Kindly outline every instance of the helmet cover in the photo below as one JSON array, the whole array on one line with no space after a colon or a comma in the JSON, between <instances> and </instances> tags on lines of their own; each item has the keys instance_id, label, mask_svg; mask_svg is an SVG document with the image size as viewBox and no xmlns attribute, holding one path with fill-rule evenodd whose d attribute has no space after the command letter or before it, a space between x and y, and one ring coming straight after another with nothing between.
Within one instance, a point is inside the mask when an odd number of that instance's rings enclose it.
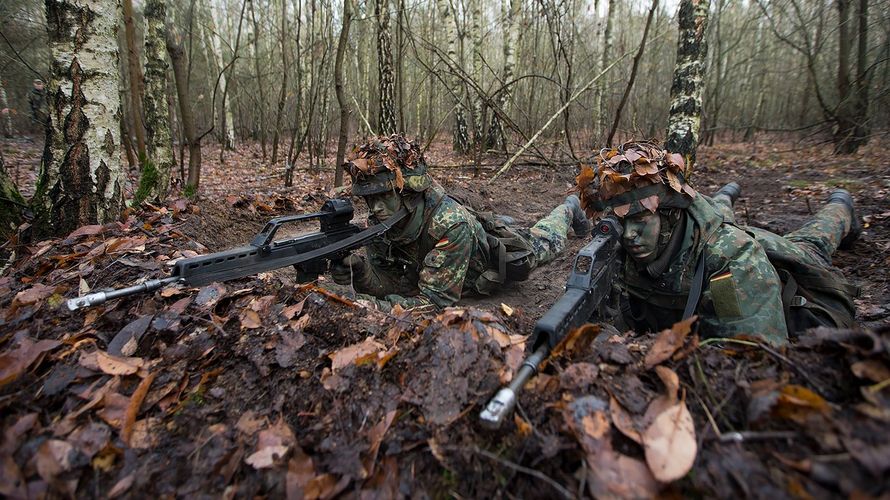
<instances>
[{"instance_id":1,"label":"helmet cover","mask_svg":"<svg viewBox=\"0 0 890 500\"><path fill-rule=\"evenodd\" d=\"M648 210L654 214L659 208L687 208L696 195L696 191L686 183L682 173L685 163L682 155L664 150L656 141L632 142L624 144L617 148L601 150L595 160L595 166L584 164L576 180L575 190L579 193L582 207L591 218L596 219L610 211L621 218Z\"/></svg>"}]
</instances>

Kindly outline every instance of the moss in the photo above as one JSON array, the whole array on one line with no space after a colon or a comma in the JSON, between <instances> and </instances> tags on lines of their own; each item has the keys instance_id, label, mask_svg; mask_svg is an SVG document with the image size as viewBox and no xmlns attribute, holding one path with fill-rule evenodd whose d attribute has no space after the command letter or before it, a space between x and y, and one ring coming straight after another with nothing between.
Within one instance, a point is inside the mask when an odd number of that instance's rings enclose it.
<instances>
[{"instance_id":1,"label":"moss","mask_svg":"<svg viewBox=\"0 0 890 500\"><path fill-rule=\"evenodd\" d=\"M160 178L160 173L152 160L146 158L142 158L142 170L138 187L134 195L134 206L139 205L146 200L156 196L158 186Z\"/></svg>"}]
</instances>

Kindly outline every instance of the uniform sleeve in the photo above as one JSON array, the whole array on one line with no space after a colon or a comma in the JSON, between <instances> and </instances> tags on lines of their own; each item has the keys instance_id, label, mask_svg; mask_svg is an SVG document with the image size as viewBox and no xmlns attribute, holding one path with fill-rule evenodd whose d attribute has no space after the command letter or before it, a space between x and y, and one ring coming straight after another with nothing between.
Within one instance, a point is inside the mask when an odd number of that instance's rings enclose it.
<instances>
[{"instance_id":1,"label":"uniform sleeve","mask_svg":"<svg viewBox=\"0 0 890 500\"><path fill-rule=\"evenodd\" d=\"M774 268L770 263L763 248L748 234L734 226L723 226L713 243L708 245L707 270L705 288L699 310L702 334L712 337L729 337L742 336L759 337L773 345L784 345L787 341L787 330L781 296L781 282Z\"/></svg>"},{"instance_id":2,"label":"uniform sleeve","mask_svg":"<svg viewBox=\"0 0 890 500\"><path fill-rule=\"evenodd\" d=\"M382 310L388 310L397 303L405 309L428 308L444 308L452 305L459 300L468 268L472 250L473 238L467 222L460 222L448 229L429 253L424 256L417 286L419 293L412 296L389 294L380 299L368 297L366 299ZM380 297L384 294L374 294Z\"/></svg>"}]
</instances>

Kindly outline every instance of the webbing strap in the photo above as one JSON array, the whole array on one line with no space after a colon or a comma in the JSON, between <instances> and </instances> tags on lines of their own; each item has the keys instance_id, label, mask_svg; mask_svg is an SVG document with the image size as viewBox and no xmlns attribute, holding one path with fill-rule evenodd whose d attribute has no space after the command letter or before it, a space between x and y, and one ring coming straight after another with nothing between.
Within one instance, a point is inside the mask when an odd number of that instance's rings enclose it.
<instances>
[{"instance_id":1,"label":"webbing strap","mask_svg":"<svg viewBox=\"0 0 890 500\"><path fill-rule=\"evenodd\" d=\"M689 293L683 315L683 321L689 318L694 314L699 302L703 290L705 259L705 253L703 250L699 258L691 285L690 293Z\"/></svg>"}]
</instances>

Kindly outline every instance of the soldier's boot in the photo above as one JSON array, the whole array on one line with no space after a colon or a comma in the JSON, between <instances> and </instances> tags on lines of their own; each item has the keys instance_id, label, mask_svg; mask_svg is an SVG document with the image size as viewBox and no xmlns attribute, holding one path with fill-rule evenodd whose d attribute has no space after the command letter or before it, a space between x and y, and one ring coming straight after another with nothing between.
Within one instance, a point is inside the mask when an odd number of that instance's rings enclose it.
<instances>
[{"instance_id":1,"label":"soldier's boot","mask_svg":"<svg viewBox=\"0 0 890 500\"><path fill-rule=\"evenodd\" d=\"M850 193L844 189L835 189L830 193L826 203L829 204L833 203L842 204L849 209L851 217L851 226L849 231L842 239L838 247L845 250L852 248L853 244L860 236L863 228L862 223L856 212L853 199Z\"/></svg>"},{"instance_id":2,"label":"soldier's boot","mask_svg":"<svg viewBox=\"0 0 890 500\"><path fill-rule=\"evenodd\" d=\"M739 184L735 182L730 182L722 187L715 193L714 197L721 196L725 196L730 202L730 206L733 206L735 202L740 195L741 191L741 188Z\"/></svg>"},{"instance_id":3,"label":"soldier's boot","mask_svg":"<svg viewBox=\"0 0 890 500\"><path fill-rule=\"evenodd\" d=\"M571 195L566 198L564 204L572 211L572 221L571 226L576 237L582 238L591 234L591 224L580 204L580 199L575 195Z\"/></svg>"}]
</instances>

